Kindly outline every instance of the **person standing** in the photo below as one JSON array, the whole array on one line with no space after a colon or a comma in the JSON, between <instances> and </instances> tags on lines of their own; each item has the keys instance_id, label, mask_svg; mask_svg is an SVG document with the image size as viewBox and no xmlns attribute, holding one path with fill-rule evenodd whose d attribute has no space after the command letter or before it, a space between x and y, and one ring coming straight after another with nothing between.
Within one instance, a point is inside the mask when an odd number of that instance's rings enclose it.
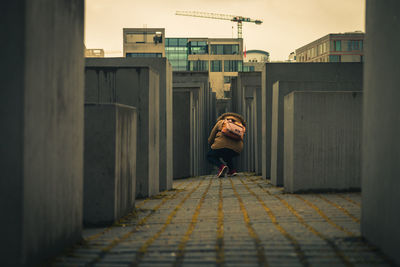
<instances>
[{"instance_id":1,"label":"person standing","mask_svg":"<svg viewBox=\"0 0 400 267\"><path fill-rule=\"evenodd\" d=\"M245 130L246 124L244 118L240 115L235 113L229 112L230 113L225 113L218 117L217 121L211 132L207 142L211 145L211 150L207 154L207 158L210 163L218 167L218 172L217 177L225 176L226 171L229 176L233 176L237 174L237 171L233 164L233 160L232 159L240 154L243 148L243 135ZM235 127L241 131L240 136L234 136L225 134L227 125L228 123L232 124L233 123ZM225 163L224 163L219 159L222 158Z\"/></svg>"}]
</instances>

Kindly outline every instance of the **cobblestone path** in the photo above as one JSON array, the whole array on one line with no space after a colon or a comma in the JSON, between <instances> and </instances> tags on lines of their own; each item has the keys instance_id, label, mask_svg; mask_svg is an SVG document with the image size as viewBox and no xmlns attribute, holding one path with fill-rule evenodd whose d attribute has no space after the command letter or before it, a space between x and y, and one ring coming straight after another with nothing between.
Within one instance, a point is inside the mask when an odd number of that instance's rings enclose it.
<instances>
[{"instance_id":1,"label":"cobblestone path","mask_svg":"<svg viewBox=\"0 0 400 267\"><path fill-rule=\"evenodd\" d=\"M109 228L84 229L85 241L56 259L53 264L57 266L393 266L380 252L360 238L360 213L361 193L322 194L284 194L281 188L275 187L259 177L248 174L241 174L235 177L218 179L210 176L198 177L175 181L173 190L165 192L153 198L136 201L136 210Z\"/></svg>"}]
</instances>

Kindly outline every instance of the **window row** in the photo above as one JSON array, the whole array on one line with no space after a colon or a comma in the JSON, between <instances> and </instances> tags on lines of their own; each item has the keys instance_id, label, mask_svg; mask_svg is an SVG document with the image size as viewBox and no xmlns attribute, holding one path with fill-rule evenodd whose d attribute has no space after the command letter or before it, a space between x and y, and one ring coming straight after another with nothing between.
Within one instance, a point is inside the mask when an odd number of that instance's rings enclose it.
<instances>
[{"instance_id":1,"label":"window row","mask_svg":"<svg viewBox=\"0 0 400 267\"><path fill-rule=\"evenodd\" d=\"M238 60L225 60L224 63L224 72L239 72L243 70L243 62ZM212 60L210 64L210 71L213 72L221 72L222 70L222 61L220 60Z\"/></svg>"},{"instance_id":2,"label":"window row","mask_svg":"<svg viewBox=\"0 0 400 267\"><path fill-rule=\"evenodd\" d=\"M188 38L166 38L165 41L165 46L169 46L182 47L187 47Z\"/></svg>"},{"instance_id":3,"label":"window row","mask_svg":"<svg viewBox=\"0 0 400 267\"><path fill-rule=\"evenodd\" d=\"M170 53L166 53L166 58L167 56L168 60L180 59L181 60L187 60L188 56L186 53L174 53L168 52Z\"/></svg>"},{"instance_id":4,"label":"window row","mask_svg":"<svg viewBox=\"0 0 400 267\"><path fill-rule=\"evenodd\" d=\"M208 46L206 41L192 41L188 43L189 53L190 54L208 54Z\"/></svg>"},{"instance_id":5,"label":"window row","mask_svg":"<svg viewBox=\"0 0 400 267\"><path fill-rule=\"evenodd\" d=\"M126 57L155 57L160 58L162 57L162 53L126 53Z\"/></svg>"},{"instance_id":6,"label":"window row","mask_svg":"<svg viewBox=\"0 0 400 267\"><path fill-rule=\"evenodd\" d=\"M363 49L363 40L346 40L348 41L342 40L334 40L332 41L333 47L333 51L362 51ZM345 47L345 45L347 42L347 47ZM348 49L345 49L346 48Z\"/></svg>"},{"instance_id":7,"label":"window row","mask_svg":"<svg viewBox=\"0 0 400 267\"><path fill-rule=\"evenodd\" d=\"M196 60L198 61L189 61L189 71L208 71L208 67L209 67L208 61Z\"/></svg>"},{"instance_id":8,"label":"window row","mask_svg":"<svg viewBox=\"0 0 400 267\"><path fill-rule=\"evenodd\" d=\"M222 45L211 45L211 54L218 55L228 55L239 54L239 45L235 44L231 45L220 44Z\"/></svg>"}]
</instances>

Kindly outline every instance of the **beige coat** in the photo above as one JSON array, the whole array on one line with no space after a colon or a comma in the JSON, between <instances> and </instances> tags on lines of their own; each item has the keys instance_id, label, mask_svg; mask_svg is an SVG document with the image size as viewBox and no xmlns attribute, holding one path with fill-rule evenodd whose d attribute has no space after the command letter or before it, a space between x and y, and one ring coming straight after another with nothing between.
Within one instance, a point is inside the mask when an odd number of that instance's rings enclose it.
<instances>
[{"instance_id":1,"label":"beige coat","mask_svg":"<svg viewBox=\"0 0 400 267\"><path fill-rule=\"evenodd\" d=\"M243 141L241 140L235 140L231 138L227 137L221 133L222 126L224 118L225 119L232 119L238 121L240 121L246 128L246 123L242 116L238 114L234 113L223 113L217 120L217 122L212 130L208 139L208 143L210 144L212 149L216 149L227 148L231 149L239 153L242 151L243 147Z\"/></svg>"}]
</instances>

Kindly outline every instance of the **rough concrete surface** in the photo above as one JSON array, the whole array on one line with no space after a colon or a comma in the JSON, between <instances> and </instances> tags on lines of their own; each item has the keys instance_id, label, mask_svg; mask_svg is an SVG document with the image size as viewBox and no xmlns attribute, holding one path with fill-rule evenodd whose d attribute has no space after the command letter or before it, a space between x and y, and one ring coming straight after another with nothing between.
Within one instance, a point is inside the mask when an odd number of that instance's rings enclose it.
<instances>
[{"instance_id":1,"label":"rough concrete surface","mask_svg":"<svg viewBox=\"0 0 400 267\"><path fill-rule=\"evenodd\" d=\"M262 136L265 136L262 141L262 174L264 178L269 178L270 173L271 155L271 141L272 119L272 90L273 84L277 81L326 81L337 82L341 81L354 82L360 82L363 78L363 67L362 63L266 63L263 73L262 78Z\"/></svg>"},{"instance_id":2,"label":"rough concrete surface","mask_svg":"<svg viewBox=\"0 0 400 267\"><path fill-rule=\"evenodd\" d=\"M365 87L363 130L363 154L362 181L363 199L361 228L363 236L379 247L385 252L396 260L397 264L400 264L399 244L400 240L400 215L399 211L400 195L400 147L399 138L400 134L399 105L400 93L399 89L400 79L400 56L397 52L400 39L400 23L399 18L400 2L394 0L390 1L366 0L366 38L365 57L368 58L364 68L365 75L364 80Z\"/></svg>"},{"instance_id":3,"label":"rough concrete surface","mask_svg":"<svg viewBox=\"0 0 400 267\"><path fill-rule=\"evenodd\" d=\"M284 133L283 129L284 125L284 96L293 91L362 91L362 81L354 82L341 82L299 81L301 82L293 81L278 81L273 85L272 104L272 116L271 149L271 170L270 179L273 184L279 186L283 186L283 149L284 145L283 140Z\"/></svg>"},{"instance_id":4,"label":"rough concrete surface","mask_svg":"<svg viewBox=\"0 0 400 267\"><path fill-rule=\"evenodd\" d=\"M172 188L173 170L173 164L172 160L173 156L172 145L172 116L173 112L172 99L172 67L166 58L86 58L86 66L121 67L139 67L148 66L156 70L159 74L159 114L160 118L159 123L160 131L159 135L160 139L159 144L159 191L169 190Z\"/></svg>"},{"instance_id":5,"label":"rough concrete surface","mask_svg":"<svg viewBox=\"0 0 400 267\"><path fill-rule=\"evenodd\" d=\"M102 225L112 223L133 210L136 194L135 190L136 184L136 164L137 116L135 108L119 104L85 104L84 181L84 211L83 222L87 225Z\"/></svg>"},{"instance_id":6,"label":"rough concrete surface","mask_svg":"<svg viewBox=\"0 0 400 267\"><path fill-rule=\"evenodd\" d=\"M202 102L200 99L200 95L204 88L204 83L174 83L174 108L175 108L173 116L174 124L174 136L173 140L174 152L174 179L196 176L204 172L204 157L205 159L204 140L208 137L203 135L205 130L200 127L200 120L204 117L204 113L200 113L204 108L201 107Z\"/></svg>"},{"instance_id":7,"label":"rough concrete surface","mask_svg":"<svg viewBox=\"0 0 400 267\"><path fill-rule=\"evenodd\" d=\"M3 213L0 225L1 243L1 265L8 266L33 265L57 253L81 239L82 226L83 136L83 20L84 3L80 0L61 0L25 1L17 0L2 3L0 20L2 40L0 44L2 58L0 66L1 74L0 106L1 120L1 128L0 135L2 142L0 150L2 175L0 181L0 207Z\"/></svg>"},{"instance_id":8,"label":"rough concrete surface","mask_svg":"<svg viewBox=\"0 0 400 267\"><path fill-rule=\"evenodd\" d=\"M173 71L173 88L178 87L182 88L185 84L202 83L202 85L198 94L198 114L197 112L198 120L198 129L199 147L197 157L199 158L198 165L198 175L204 175L210 173L211 166L206 159L206 154L208 150L208 146L207 139L210 132L213 126L212 121L213 120L212 115L213 110L218 105L216 101L216 106L211 106L212 102L212 91L210 87L208 72L200 72L178 71Z\"/></svg>"},{"instance_id":9,"label":"rough concrete surface","mask_svg":"<svg viewBox=\"0 0 400 267\"><path fill-rule=\"evenodd\" d=\"M232 111L240 114L245 117L247 122L246 135L244 142L244 150L237 160L241 171L248 171L255 172L260 175L262 170L261 151L261 145L256 145L262 143L261 120L261 114L262 110L261 101L261 80L262 72L240 72L237 77L233 79L231 87L232 95Z\"/></svg>"},{"instance_id":10,"label":"rough concrete surface","mask_svg":"<svg viewBox=\"0 0 400 267\"><path fill-rule=\"evenodd\" d=\"M284 190L290 192L317 190L349 190L360 189L361 185L361 130L362 92L339 92L295 91L285 96L284 103L284 112L285 116L284 129Z\"/></svg>"},{"instance_id":11,"label":"rough concrete surface","mask_svg":"<svg viewBox=\"0 0 400 267\"><path fill-rule=\"evenodd\" d=\"M137 133L138 137L137 142L137 158L136 191L137 197L145 197L157 194L159 191L159 95L159 76L157 72L149 67L133 67L125 66L115 67L95 66L91 65L86 67L85 74L85 102L90 103L118 103L136 107L138 119Z\"/></svg>"}]
</instances>

